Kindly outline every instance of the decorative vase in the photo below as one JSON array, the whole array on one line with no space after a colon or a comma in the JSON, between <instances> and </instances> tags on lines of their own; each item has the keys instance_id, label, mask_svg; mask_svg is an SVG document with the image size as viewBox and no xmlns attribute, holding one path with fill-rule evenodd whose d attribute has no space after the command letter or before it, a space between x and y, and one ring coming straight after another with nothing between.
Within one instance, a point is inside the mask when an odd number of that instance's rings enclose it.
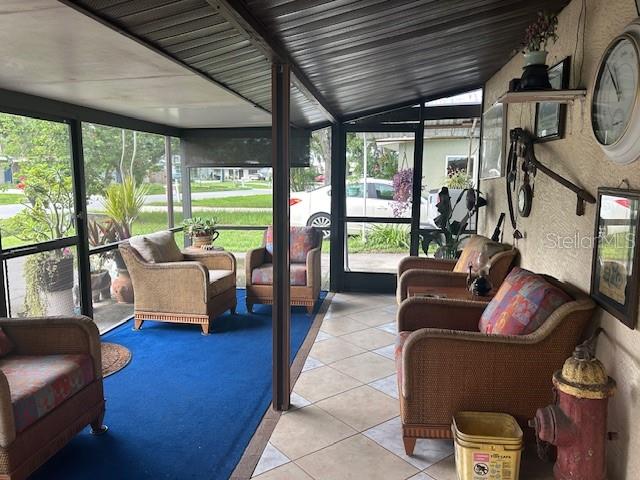
<instances>
[{"instance_id":1,"label":"decorative vase","mask_svg":"<svg viewBox=\"0 0 640 480\"><path fill-rule=\"evenodd\" d=\"M548 52L544 51L530 51L525 53L524 54L524 65L519 87L520 90L548 90L552 88L549 81L548 68L546 64L546 60Z\"/></svg>"},{"instance_id":2,"label":"decorative vase","mask_svg":"<svg viewBox=\"0 0 640 480\"><path fill-rule=\"evenodd\" d=\"M217 239L219 235L219 231L215 231L211 234L207 235L193 235L191 238L193 247L200 248L210 245Z\"/></svg>"},{"instance_id":3,"label":"decorative vase","mask_svg":"<svg viewBox=\"0 0 640 480\"><path fill-rule=\"evenodd\" d=\"M51 316L61 316L68 315L74 311L75 307L73 291L73 287L60 290L50 290L45 292L46 310L44 315Z\"/></svg>"},{"instance_id":4,"label":"decorative vase","mask_svg":"<svg viewBox=\"0 0 640 480\"><path fill-rule=\"evenodd\" d=\"M108 271L104 270L102 270L95 272L91 272L91 284L92 296L93 302L105 301L111 298L111 277Z\"/></svg>"},{"instance_id":5,"label":"decorative vase","mask_svg":"<svg viewBox=\"0 0 640 480\"><path fill-rule=\"evenodd\" d=\"M134 292L131 279L129 273L126 269L118 269L118 276L111 282L111 292L113 296L118 303L125 303L129 304L134 302Z\"/></svg>"},{"instance_id":6,"label":"decorative vase","mask_svg":"<svg viewBox=\"0 0 640 480\"><path fill-rule=\"evenodd\" d=\"M192 246L198 248L202 248L203 246L210 245L212 241L212 236L210 235L201 235L199 236L193 236L192 239Z\"/></svg>"}]
</instances>

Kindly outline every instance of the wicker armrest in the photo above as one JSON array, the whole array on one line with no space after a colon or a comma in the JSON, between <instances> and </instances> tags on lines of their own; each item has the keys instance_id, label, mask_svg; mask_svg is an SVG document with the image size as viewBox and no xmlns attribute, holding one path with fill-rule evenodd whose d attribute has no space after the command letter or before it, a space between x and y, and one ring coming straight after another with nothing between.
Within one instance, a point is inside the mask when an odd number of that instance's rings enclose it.
<instances>
[{"instance_id":1,"label":"wicker armrest","mask_svg":"<svg viewBox=\"0 0 640 480\"><path fill-rule=\"evenodd\" d=\"M397 314L398 331L413 331L423 328L438 328L473 332L477 331L480 318L487 305L487 302L417 297L406 298L400 305Z\"/></svg>"},{"instance_id":2,"label":"wicker armrest","mask_svg":"<svg viewBox=\"0 0 640 480\"><path fill-rule=\"evenodd\" d=\"M442 395L447 394L447 405L459 405L475 395L480 395L490 387L490 395L495 398L504 397L507 404L514 404L514 399L525 389L540 388L546 393L550 391L550 374L562 365L566 353L555 349L540 335L506 336L485 334L478 332L464 332L439 329L420 329L410 334L404 345L402 353L402 395L420 402L423 395L425 402L432 391ZM455 384L462 388L451 388Z\"/></svg>"},{"instance_id":3,"label":"wicker armrest","mask_svg":"<svg viewBox=\"0 0 640 480\"><path fill-rule=\"evenodd\" d=\"M321 246L308 251L307 256L306 262L307 270L307 287L318 287L318 291L320 286L321 276Z\"/></svg>"},{"instance_id":4,"label":"wicker armrest","mask_svg":"<svg viewBox=\"0 0 640 480\"><path fill-rule=\"evenodd\" d=\"M0 447L6 448L16 439L15 423L8 381L2 371L0 371Z\"/></svg>"},{"instance_id":5,"label":"wicker armrest","mask_svg":"<svg viewBox=\"0 0 640 480\"><path fill-rule=\"evenodd\" d=\"M265 247L258 247L260 248L253 249L247 252L245 260L246 285L251 285L252 270L263 264L265 255L266 249Z\"/></svg>"},{"instance_id":6,"label":"wicker armrest","mask_svg":"<svg viewBox=\"0 0 640 480\"><path fill-rule=\"evenodd\" d=\"M14 353L24 355L80 354L84 353L92 356L96 378L100 378L102 374L100 339L98 328L92 319L83 316L73 317L21 318L0 318L0 326L10 338L15 348Z\"/></svg>"},{"instance_id":7,"label":"wicker armrest","mask_svg":"<svg viewBox=\"0 0 640 480\"><path fill-rule=\"evenodd\" d=\"M452 271L458 261L452 260L439 259L428 257L423 257L409 256L403 258L400 262L398 268L398 276L400 276L406 271L410 269L434 270L447 271Z\"/></svg>"},{"instance_id":8,"label":"wicker armrest","mask_svg":"<svg viewBox=\"0 0 640 480\"><path fill-rule=\"evenodd\" d=\"M230 270L234 272L236 271L236 259L234 255L229 252L223 251L210 251L202 249L203 252L183 251L185 261L196 261L201 263L209 270Z\"/></svg>"},{"instance_id":9,"label":"wicker armrest","mask_svg":"<svg viewBox=\"0 0 640 480\"><path fill-rule=\"evenodd\" d=\"M410 269L405 271L398 277L397 296L397 300L400 304L408 295L408 289L410 286L433 287L455 287L466 288L467 284L467 273L436 270Z\"/></svg>"}]
</instances>

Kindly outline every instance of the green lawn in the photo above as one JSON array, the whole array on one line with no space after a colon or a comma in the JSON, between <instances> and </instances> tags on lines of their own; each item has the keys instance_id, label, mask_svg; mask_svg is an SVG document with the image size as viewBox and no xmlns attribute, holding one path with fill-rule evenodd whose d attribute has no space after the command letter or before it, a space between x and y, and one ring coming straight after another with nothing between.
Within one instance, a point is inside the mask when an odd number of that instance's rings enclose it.
<instances>
[{"instance_id":1,"label":"green lawn","mask_svg":"<svg viewBox=\"0 0 640 480\"><path fill-rule=\"evenodd\" d=\"M198 212L199 216L210 218L215 217L219 225L235 225L266 226L272 224L272 217L270 212L233 212L212 210L207 212ZM245 231L221 230L219 237L216 241L216 245L222 246L229 251L237 253L242 253L262 245L263 231ZM143 212L133 224L133 235L145 234L167 229L167 216L165 212ZM387 248L369 245L362 241L361 236L349 236L348 243L348 252L353 253L408 253L408 249L395 247ZM2 237L2 243L5 248L19 246L25 243L12 236L7 235ZM181 225L182 213L177 210L174 215L175 226ZM329 240L324 240L323 245L323 253L329 253L330 249ZM177 233L176 240L182 248L183 242L183 235ZM4 221L0 221L0 227Z\"/></svg>"},{"instance_id":2,"label":"green lawn","mask_svg":"<svg viewBox=\"0 0 640 480\"><path fill-rule=\"evenodd\" d=\"M272 204L272 195L268 195L233 196L232 197L216 198L196 199L192 200L192 206L219 208L271 208ZM165 206L167 202L154 202L149 205L160 206ZM173 205L182 205L178 202Z\"/></svg>"},{"instance_id":3,"label":"green lawn","mask_svg":"<svg viewBox=\"0 0 640 480\"><path fill-rule=\"evenodd\" d=\"M0 193L0 205L5 205L20 204L25 197L24 194L16 193Z\"/></svg>"},{"instance_id":4,"label":"green lawn","mask_svg":"<svg viewBox=\"0 0 640 480\"><path fill-rule=\"evenodd\" d=\"M240 182L227 181L223 182L217 181L196 181L191 181L191 192L213 192L226 191L239 190L262 189L267 189L272 188L268 182L244 182L244 185Z\"/></svg>"}]
</instances>

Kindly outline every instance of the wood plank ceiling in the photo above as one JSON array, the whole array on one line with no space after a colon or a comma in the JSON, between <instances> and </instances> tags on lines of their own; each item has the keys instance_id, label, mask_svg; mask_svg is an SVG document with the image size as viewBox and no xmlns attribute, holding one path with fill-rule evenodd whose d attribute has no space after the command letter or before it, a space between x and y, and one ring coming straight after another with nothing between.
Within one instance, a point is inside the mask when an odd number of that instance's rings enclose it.
<instances>
[{"instance_id":1,"label":"wood plank ceiling","mask_svg":"<svg viewBox=\"0 0 640 480\"><path fill-rule=\"evenodd\" d=\"M239 4L285 48L290 58L319 92L327 106L341 118L350 118L386 107L479 87L512 56L518 47L524 30L539 10L559 11L569 0L239 0L219 3L212 0L64 0L64 3L76 5L219 83L263 109L271 109L270 61L257 44L254 32L246 32L224 6ZM300 125L311 126L327 122L323 112L308 94L294 85L292 89L292 120Z\"/></svg>"}]
</instances>

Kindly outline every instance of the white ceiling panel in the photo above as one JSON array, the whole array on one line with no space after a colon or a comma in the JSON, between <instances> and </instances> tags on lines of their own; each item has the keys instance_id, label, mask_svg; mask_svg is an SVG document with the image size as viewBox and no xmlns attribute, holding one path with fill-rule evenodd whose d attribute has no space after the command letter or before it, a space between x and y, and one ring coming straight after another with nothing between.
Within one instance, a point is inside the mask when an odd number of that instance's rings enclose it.
<instances>
[{"instance_id":1,"label":"white ceiling panel","mask_svg":"<svg viewBox=\"0 0 640 480\"><path fill-rule=\"evenodd\" d=\"M270 115L243 99L129 38L54 0L3 0L0 4L0 56L3 65L0 71L0 88L36 95L182 128L211 127L262 126L271 125Z\"/></svg>"}]
</instances>

